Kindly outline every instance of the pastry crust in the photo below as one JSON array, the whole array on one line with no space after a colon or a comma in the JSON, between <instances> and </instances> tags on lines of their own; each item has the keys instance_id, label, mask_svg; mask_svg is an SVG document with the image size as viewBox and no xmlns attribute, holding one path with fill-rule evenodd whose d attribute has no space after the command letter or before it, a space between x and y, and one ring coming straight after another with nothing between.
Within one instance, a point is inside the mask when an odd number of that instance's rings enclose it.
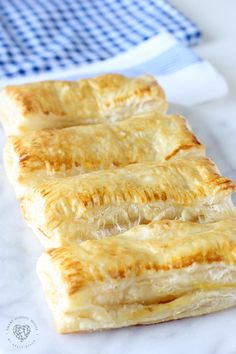
<instances>
[{"instance_id":1,"label":"pastry crust","mask_svg":"<svg viewBox=\"0 0 236 354\"><path fill-rule=\"evenodd\" d=\"M42 130L28 133L23 136L10 136L7 141L4 152L5 165L8 176L14 185L18 196L25 187L29 186L36 175L42 177L55 175L60 176L70 176L98 170L116 168L139 162L163 162L177 157L181 157L192 154L199 155L204 155L205 151L204 147L188 129L183 117L175 115L166 116L156 113L142 118L133 118L112 124L104 124L56 129Z\"/></svg>"},{"instance_id":2,"label":"pastry crust","mask_svg":"<svg viewBox=\"0 0 236 354\"><path fill-rule=\"evenodd\" d=\"M112 122L125 119L135 115L141 116L150 112L160 112L165 113L167 109L167 103L164 92L153 77L146 75L135 78L130 78L116 74L107 74L96 78L84 79L77 81L49 81L33 83L16 86L8 86L1 91L0 96L0 114L2 122L6 131L7 135L18 135L23 134L28 131L49 128L60 128L79 125L94 124L105 122Z\"/></svg>"},{"instance_id":3,"label":"pastry crust","mask_svg":"<svg viewBox=\"0 0 236 354\"><path fill-rule=\"evenodd\" d=\"M204 224L176 221L156 221L148 225L136 227L121 235L113 237L86 241L75 247L71 246L49 250L43 254L39 260L37 268L47 298L53 313L58 331L62 333L97 330L108 328L114 328L138 324L156 323L175 319L203 314L236 305L236 219L226 219L214 223Z\"/></svg>"},{"instance_id":4,"label":"pastry crust","mask_svg":"<svg viewBox=\"0 0 236 354\"><path fill-rule=\"evenodd\" d=\"M35 230L45 247L57 247L69 243L76 243L88 239L95 239L120 233L138 224L146 224L154 219L172 219L191 220L203 222L221 219L227 216L235 216L235 209L231 201L231 193L236 190L235 184L230 180L218 174L215 165L209 159L202 157L187 157L162 164L154 163L136 164L113 170L101 171L70 177L49 179L42 183L36 183L24 196L21 200L21 208L24 216L29 225Z\"/></svg>"}]
</instances>

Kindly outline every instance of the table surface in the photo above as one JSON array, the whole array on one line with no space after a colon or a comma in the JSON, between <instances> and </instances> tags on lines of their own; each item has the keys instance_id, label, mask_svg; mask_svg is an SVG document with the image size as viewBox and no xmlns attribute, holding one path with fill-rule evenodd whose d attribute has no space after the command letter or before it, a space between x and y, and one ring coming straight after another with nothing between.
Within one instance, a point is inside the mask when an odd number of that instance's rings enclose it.
<instances>
[{"instance_id":1,"label":"table surface","mask_svg":"<svg viewBox=\"0 0 236 354\"><path fill-rule=\"evenodd\" d=\"M124 352L131 354L145 353L194 354L236 354L236 309L232 309L213 314L192 319L186 319L157 325L134 327L99 333L76 335L58 335L54 329L51 314L48 308L38 279L35 272L35 264L42 249L30 230L21 218L13 190L6 179L1 162L0 167L1 186L0 191L1 232L0 245L0 262L1 266L0 285L0 353L11 353L14 348L14 353L53 354L68 354L72 353L87 354L120 354ZM212 62L225 77L229 84L229 94L225 98L190 108L172 106L171 110L181 113L188 117L190 123L199 139L207 146L208 155L214 158L223 173L236 180L236 144L235 140L236 132L236 123L234 115L236 114L236 75L235 64L236 60L235 45L236 22L234 18L236 11L236 0L190 0L172 0L172 3L198 23L204 34L204 38L201 44L195 49L199 54ZM11 320L17 316L27 316L35 322L38 328L38 336L36 341L31 347L21 350L12 347L7 338L6 328ZM4 137L1 131L0 143L2 149Z\"/></svg>"}]
</instances>

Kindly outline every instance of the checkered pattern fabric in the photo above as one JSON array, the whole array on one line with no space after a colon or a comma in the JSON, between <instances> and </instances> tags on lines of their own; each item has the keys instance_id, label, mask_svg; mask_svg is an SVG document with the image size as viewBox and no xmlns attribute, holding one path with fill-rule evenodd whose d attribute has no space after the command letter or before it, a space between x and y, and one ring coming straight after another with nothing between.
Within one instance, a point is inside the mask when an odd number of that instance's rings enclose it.
<instances>
[{"instance_id":1,"label":"checkered pattern fabric","mask_svg":"<svg viewBox=\"0 0 236 354\"><path fill-rule=\"evenodd\" d=\"M188 45L197 43L201 35L197 27L165 0L47 0L8 0L0 2L0 79L27 76L76 67L86 64L107 59L127 50L156 35L163 28L171 33L179 40Z\"/></svg>"}]
</instances>

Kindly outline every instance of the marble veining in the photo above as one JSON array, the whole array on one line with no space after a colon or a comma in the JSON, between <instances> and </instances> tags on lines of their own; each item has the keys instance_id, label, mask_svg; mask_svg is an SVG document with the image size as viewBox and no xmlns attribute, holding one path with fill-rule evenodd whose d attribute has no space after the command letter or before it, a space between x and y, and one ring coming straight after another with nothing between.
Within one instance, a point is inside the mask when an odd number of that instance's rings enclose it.
<instances>
[{"instance_id":1,"label":"marble veining","mask_svg":"<svg viewBox=\"0 0 236 354\"><path fill-rule=\"evenodd\" d=\"M142 353L195 354L236 354L236 308L205 316L155 325L133 327L96 333L65 335L56 334L52 317L41 288L41 285L35 271L35 264L42 250L41 246L36 238L20 216L19 208L12 187L8 183L1 160L0 171L0 228L1 232L0 243L0 263L1 267L0 280L0 353L59 354L119 354L123 353L136 354ZM227 116L227 118L220 113L206 116L200 108L187 108L172 106L171 112L179 112L188 117L189 122L197 136L207 147L208 155L214 159L223 174L236 180L236 125L234 117ZM12 347L7 338L6 329L9 322L17 316L27 316L35 322L38 328L38 336L36 341L31 347L19 350ZM0 145L1 151L4 144L4 133L0 131Z\"/></svg>"}]
</instances>

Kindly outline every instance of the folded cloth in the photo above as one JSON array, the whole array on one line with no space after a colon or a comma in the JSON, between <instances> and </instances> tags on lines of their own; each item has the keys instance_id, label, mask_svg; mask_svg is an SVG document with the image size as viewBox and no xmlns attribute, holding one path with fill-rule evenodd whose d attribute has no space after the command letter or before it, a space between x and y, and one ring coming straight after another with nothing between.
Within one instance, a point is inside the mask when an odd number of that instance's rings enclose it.
<instances>
[{"instance_id":1,"label":"folded cloth","mask_svg":"<svg viewBox=\"0 0 236 354\"><path fill-rule=\"evenodd\" d=\"M20 1L16 0L10 0L0 2L0 79L21 77L25 77L73 67L104 60L115 56L158 34L160 28L164 28L185 44L194 44L199 41L201 34L196 26L165 0L147 0L143 1L135 0L59 0L55 1L29 0Z\"/></svg>"},{"instance_id":2,"label":"folded cloth","mask_svg":"<svg viewBox=\"0 0 236 354\"><path fill-rule=\"evenodd\" d=\"M129 76L136 76L148 73L156 77L166 93L168 101L175 103L186 105L191 105L214 99L223 96L227 91L227 86L224 79L216 71L210 63L201 59L190 49L180 43L171 35L164 31L125 52L107 60L93 63L79 67L60 71L56 70L50 73L38 76L33 76L27 79L28 82L35 81L40 78L40 80L57 79L76 80L84 77L95 76L103 73L114 72L120 73ZM14 83L21 83L26 81L26 78L14 79ZM8 84L9 80L4 80L1 84Z\"/></svg>"},{"instance_id":3,"label":"folded cloth","mask_svg":"<svg viewBox=\"0 0 236 354\"><path fill-rule=\"evenodd\" d=\"M188 105L196 104L222 96L227 92L227 86L224 80L209 63L198 57L186 44L196 43L200 37L200 30L164 0L146 0L142 2L137 0L97 0L85 1L63 0L43 2L9 0L0 4L0 19L2 27L0 35L3 53L0 64L0 86L4 86L10 83L20 83L40 80L57 79L75 80L82 77L93 76L107 72L119 72L129 76L133 76L148 73L156 77L165 90L170 102Z\"/></svg>"}]
</instances>

